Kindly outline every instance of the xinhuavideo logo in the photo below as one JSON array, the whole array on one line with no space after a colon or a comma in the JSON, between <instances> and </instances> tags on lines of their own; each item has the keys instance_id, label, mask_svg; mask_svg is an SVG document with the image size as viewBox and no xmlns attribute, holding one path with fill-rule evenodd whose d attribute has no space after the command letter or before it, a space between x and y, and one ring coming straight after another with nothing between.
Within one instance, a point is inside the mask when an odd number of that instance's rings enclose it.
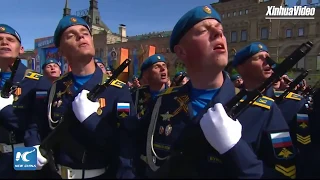
<instances>
[{"instance_id":1,"label":"xinhuavideo logo","mask_svg":"<svg viewBox=\"0 0 320 180\"><path fill-rule=\"evenodd\" d=\"M14 160L13 158L14 164L14 169L18 171L26 171L31 170L29 171L36 170L37 160L37 152L36 148L32 147L16 147L18 148L14 148Z\"/></svg>"}]
</instances>

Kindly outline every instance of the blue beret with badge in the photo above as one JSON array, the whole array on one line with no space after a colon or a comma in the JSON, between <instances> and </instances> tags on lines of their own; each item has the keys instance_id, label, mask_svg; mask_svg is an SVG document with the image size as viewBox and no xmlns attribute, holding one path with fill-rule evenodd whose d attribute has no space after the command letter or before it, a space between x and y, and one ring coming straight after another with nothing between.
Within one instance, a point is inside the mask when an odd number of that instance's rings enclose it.
<instances>
[{"instance_id":1,"label":"blue beret with badge","mask_svg":"<svg viewBox=\"0 0 320 180\"><path fill-rule=\"evenodd\" d=\"M75 25L82 25L88 29L90 33L90 28L84 19L80 17L72 15L68 15L68 16L63 17L59 22L54 33L54 43L56 47L59 47L60 43L60 39L64 31L68 28Z\"/></svg>"},{"instance_id":2,"label":"blue beret with badge","mask_svg":"<svg viewBox=\"0 0 320 180\"><path fill-rule=\"evenodd\" d=\"M109 67L104 68L107 70L105 71L111 71L113 70Z\"/></svg>"},{"instance_id":3,"label":"blue beret with badge","mask_svg":"<svg viewBox=\"0 0 320 180\"><path fill-rule=\"evenodd\" d=\"M141 73L146 70L146 69L150 67L154 64L160 62L166 62L165 57L163 55L159 54L155 54L151 56L146 59L142 64L140 69Z\"/></svg>"},{"instance_id":4,"label":"blue beret with badge","mask_svg":"<svg viewBox=\"0 0 320 180\"><path fill-rule=\"evenodd\" d=\"M230 76L231 81L234 81L242 77L238 74L234 74Z\"/></svg>"},{"instance_id":5,"label":"blue beret with badge","mask_svg":"<svg viewBox=\"0 0 320 180\"><path fill-rule=\"evenodd\" d=\"M134 75L132 78L132 81L136 80L137 78L138 80L138 77Z\"/></svg>"},{"instance_id":6,"label":"blue beret with badge","mask_svg":"<svg viewBox=\"0 0 320 180\"><path fill-rule=\"evenodd\" d=\"M232 66L235 67L243 63L250 58L256 54L260 52L268 52L268 51L267 47L263 44L259 42L254 42L249 45L245 47L236 53L232 62Z\"/></svg>"},{"instance_id":7,"label":"blue beret with badge","mask_svg":"<svg viewBox=\"0 0 320 180\"><path fill-rule=\"evenodd\" d=\"M0 33L4 33L12 35L17 38L17 39L21 44L21 38L18 32L14 29L8 25L4 24L0 24Z\"/></svg>"},{"instance_id":8,"label":"blue beret with badge","mask_svg":"<svg viewBox=\"0 0 320 180\"><path fill-rule=\"evenodd\" d=\"M183 71L179 71L181 72L177 72L174 77L175 78L176 78L184 73Z\"/></svg>"},{"instance_id":9,"label":"blue beret with badge","mask_svg":"<svg viewBox=\"0 0 320 180\"><path fill-rule=\"evenodd\" d=\"M192 9L182 16L176 24L172 32L170 40L170 49L174 54L174 47L179 43L181 39L193 26L202 21L206 19L215 19L219 22L221 23L221 18L218 12L210 5L206 6L199 6Z\"/></svg>"},{"instance_id":10,"label":"blue beret with badge","mask_svg":"<svg viewBox=\"0 0 320 180\"><path fill-rule=\"evenodd\" d=\"M46 66L47 65L53 63L57 64L59 66L60 68L60 66L59 62L55 59L48 59L48 61L47 59L43 65L42 64L42 68L43 70Z\"/></svg>"},{"instance_id":11,"label":"blue beret with badge","mask_svg":"<svg viewBox=\"0 0 320 180\"><path fill-rule=\"evenodd\" d=\"M95 63L100 63L104 64L101 58L94 58Z\"/></svg>"}]
</instances>

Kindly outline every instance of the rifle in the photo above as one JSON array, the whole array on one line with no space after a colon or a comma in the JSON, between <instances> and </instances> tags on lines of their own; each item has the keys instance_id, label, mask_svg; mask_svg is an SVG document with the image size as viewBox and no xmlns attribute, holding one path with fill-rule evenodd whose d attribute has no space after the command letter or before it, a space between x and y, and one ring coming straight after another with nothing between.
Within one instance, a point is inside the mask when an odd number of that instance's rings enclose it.
<instances>
[{"instance_id":1,"label":"rifle","mask_svg":"<svg viewBox=\"0 0 320 180\"><path fill-rule=\"evenodd\" d=\"M280 95L280 96L276 98L276 103L278 103L282 101L297 85L310 73L308 72L310 71L306 70L300 74L294 81L289 84L289 86L285 91L285 92Z\"/></svg>"},{"instance_id":2,"label":"rifle","mask_svg":"<svg viewBox=\"0 0 320 180\"><path fill-rule=\"evenodd\" d=\"M56 170L56 167L54 161L53 154L52 150L54 146L67 137L63 137L64 132L67 132L67 128L70 127L70 126L72 122L69 121L62 118L59 123L54 129L41 143L39 149L42 155L43 156L47 159L52 170ZM118 76L122 73L124 69L128 67L131 62L131 60L130 59L126 59L114 72L112 76L103 84L99 84L94 87L87 95L88 99L92 101L96 101L98 95L102 93L107 87L109 87L112 82L117 79ZM66 111L66 115L67 115L71 112ZM67 116L62 116L65 117Z\"/></svg>"},{"instance_id":3,"label":"rifle","mask_svg":"<svg viewBox=\"0 0 320 180\"><path fill-rule=\"evenodd\" d=\"M171 155L164 163L152 176L158 178L173 178L171 177L181 178L181 174L185 177L191 178L193 177L197 178L200 175L196 174L193 174L195 167L192 166L196 164L197 157L205 155L205 151L212 148L207 142L200 127L197 124L196 127L193 123L189 123L184 129L180 136L182 139L182 144L179 149L172 150ZM235 119L243 112L265 92L269 87L297 63L301 59L310 51L313 45L309 40L308 42L304 43L299 47L289 56L280 64L279 64L273 68L274 73L260 86L254 90L250 92L243 89L236 95L225 105L225 109L227 113L231 118ZM211 100L198 114L192 121L199 123L199 121L209 108L213 106L213 101ZM239 102L246 96L247 96L243 102ZM193 149L196 147L198 149Z\"/></svg>"},{"instance_id":4,"label":"rifle","mask_svg":"<svg viewBox=\"0 0 320 180\"><path fill-rule=\"evenodd\" d=\"M185 72L183 72L179 79L175 82L177 87L178 86L179 86L185 77L186 77L187 73Z\"/></svg>"},{"instance_id":5,"label":"rifle","mask_svg":"<svg viewBox=\"0 0 320 180\"><path fill-rule=\"evenodd\" d=\"M16 88L14 84L13 85L13 80L18 69L19 65L21 61L22 60L18 58L14 61L13 65L10 65L9 67L11 71L11 75L9 79L7 80L6 81L1 91L1 97L4 98L9 98L11 94L15 89Z\"/></svg>"}]
</instances>

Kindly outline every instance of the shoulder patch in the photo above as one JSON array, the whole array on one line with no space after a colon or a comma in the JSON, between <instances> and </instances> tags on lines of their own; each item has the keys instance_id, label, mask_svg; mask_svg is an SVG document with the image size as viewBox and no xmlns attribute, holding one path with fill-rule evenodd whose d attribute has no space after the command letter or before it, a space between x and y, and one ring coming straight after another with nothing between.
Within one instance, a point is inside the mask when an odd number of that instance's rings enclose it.
<instances>
[{"instance_id":1,"label":"shoulder patch","mask_svg":"<svg viewBox=\"0 0 320 180\"><path fill-rule=\"evenodd\" d=\"M166 95L169 94L177 92L183 85L181 86L176 86L167 88L165 91L157 95L158 96Z\"/></svg>"},{"instance_id":2,"label":"shoulder patch","mask_svg":"<svg viewBox=\"0 0 320 180\"><path fill-rule=\"evenodd\" d=\"M120 88L121 88L127 84L117 79L113 80L115 81L111 81L113 82L109 85L114 86Z\"/></svg>"},{"instance_id":3,"label":"shoulder patch","mask_svg":"<svg viewBox=\"0 0 320 180\"><path fill-rule=\"evenodd\" d=\"M252 106L258 106L266 109L270 109L272 105L272 104L274 101L273 99L266 96L263 96L259 98L253 103L252 102ZM241 100L239 101L242 102L245 100L243 99Z\"/></svg>"},{"instance_id":4,"label":"shoulder patch","mask_svg":"<svg viewBox=\"0 0 320 180\"><path fill-rule=\"evenodd\" d=\"M302 99L301 95L291 92L285 97L288 99L294 99L292 100L300 101Z\"/></svg>"},{"instance_id":5,"label":"shoulder patch","mask_svg":"<svg viewBox=\"0 0 320 180\"><path fill-rule=\"evenodd\" d=\"M43 75L37 72L32 71L28 72L25 76L25 78L27 78L35 80L39 80Z\"/></svg>"},{"instance_id":6,"label":"shoulder patch","mask_svg":"<svg viewBox=\"0 0 320 180\"><path fill-rule=\"evenodd\" d=\"M54 83L68 76L69 74L70 73L72 72L67 72L66 74L65 72L65 74L61 76L52 83Z\"/></svg>"}]
</instances>

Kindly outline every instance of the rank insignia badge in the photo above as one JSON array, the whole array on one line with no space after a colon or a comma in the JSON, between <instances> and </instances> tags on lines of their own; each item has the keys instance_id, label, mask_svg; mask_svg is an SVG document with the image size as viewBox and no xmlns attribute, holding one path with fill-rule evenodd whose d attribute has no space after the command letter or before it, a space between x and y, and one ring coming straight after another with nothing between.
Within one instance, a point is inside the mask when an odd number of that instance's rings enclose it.
<instances>
[{"instance_id":1,"label":"rank insignia badge","mask_svg":"<svg viewBox=\"0 0 320 180\"><path fill-rule=\"evenodd\" d=\"M77 19L73 17L70 19L71 22L76 23L77 21Z\"/></svg>"},{"instance_id":2,"label":"rank insignia badge","mask_svg":"<svg viewBox=\"0 0 320 180\"><path fill-rule=\"evenodd\" d=\"M164 114L159 115L161 116L163 121L170 121L170 117L171 118L174 116L172 115L168 112L167 112Z\"/></svg>"},{"instance_id":3,"label":"rank insignia badge","mask_svg":"<svg viewBox=\"0 0 320 180\"><path fill-rule=\"evenodd\" d=\"M5 31L6 30L5 27L0 27L0 31Z\"/></svg>"},{"instance_id":4,"label":"rank insignia badge","mask_svg":"<svg viewBox=\"0 0 320 180\"><path fill-rule=\"evenodd\" d=\"M203 7L204 12L208 13L206 14L211 14L212 13L210 8L208 6L204 6L206 7Z\"/></svg>"},{"instance_id":5,"label":"rank insignia badge","mask_svg":"<svg viewBox=\"0 0 320 180\"><path fill-rule=\"evenodd\" d=\"M130 103L117 103L117 116L120 118L124 118L130 115Z\"/></svg>"},{"instance_id":6,"label":"rank insignia badge","mask_svg":"<svg viewBox=\"0 0 320 180\"><path fill-rule=\"evenodd\" d=\"M277 133L271 133L270 136L273 147L274 153L277 159L290 159L295 153L292 143L292 141L289 132L279 132Z\"/></svg>"}]
</instances>

